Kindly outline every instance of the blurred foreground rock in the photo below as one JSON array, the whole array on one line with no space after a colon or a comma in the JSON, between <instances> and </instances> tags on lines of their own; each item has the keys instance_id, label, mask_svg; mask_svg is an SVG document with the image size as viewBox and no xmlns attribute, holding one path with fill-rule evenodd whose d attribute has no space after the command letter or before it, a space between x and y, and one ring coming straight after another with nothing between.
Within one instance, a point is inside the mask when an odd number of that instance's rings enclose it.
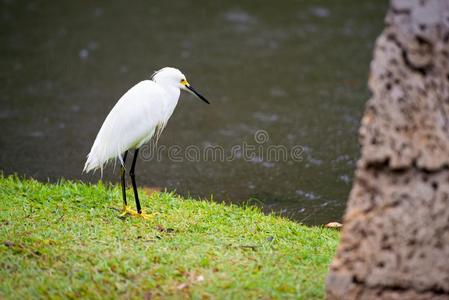
<instances>
[{"instance_id":1,"label":"blurred foreground rock","mask_svg":"<svg viewBox=\"0 0 449 300\"><path fill-rule=\"evenodd\" d=\"M347 207L341 241L327 279L327 299L449 299L449 0L393 0L387 13L385 29L376 42L369 81L372 97L367 104L360 130L362 154L357 167L356 176Z\"/></svg>"}]
</instances>

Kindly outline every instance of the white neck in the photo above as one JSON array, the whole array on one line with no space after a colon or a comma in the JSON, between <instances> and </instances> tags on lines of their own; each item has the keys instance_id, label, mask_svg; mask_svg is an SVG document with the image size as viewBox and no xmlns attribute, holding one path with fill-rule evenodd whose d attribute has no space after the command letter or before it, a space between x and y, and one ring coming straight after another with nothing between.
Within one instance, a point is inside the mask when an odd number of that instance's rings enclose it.
<instances>
[{"instance_id":1,"label":"white neck","mask_svg":"<svg viewBox=\"0 0 449 300\"><path fill-rule=\"evenodd\" d=\"M179 88L168 85L161 84L159 83L161 87L163 87L166 92L168 96L164 101L164 123L166 123L172 114L178 102L180 95L180 90Z\"/></svg>"}]
</instances>

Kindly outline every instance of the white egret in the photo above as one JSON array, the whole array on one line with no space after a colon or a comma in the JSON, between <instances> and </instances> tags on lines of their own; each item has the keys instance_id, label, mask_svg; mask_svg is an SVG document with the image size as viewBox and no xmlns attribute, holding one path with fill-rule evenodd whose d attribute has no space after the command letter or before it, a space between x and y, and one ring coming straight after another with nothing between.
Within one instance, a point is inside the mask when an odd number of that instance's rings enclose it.
<instances>
[{"instance_id":1,"label":"white egret","mask_svg":"<svg viewBox=\"0 0 449 300\"><path fill-rule=\"evenodd\" d=\"M106 118L99 131L88 156L83 171L87 173L92 170L101 169L101 174L105 164L112 159L119 158L121 165L121 174L122 194L124 205L123 214L137 215L145 217L140 205L135 177L135 167L139 148L153 137L158 138L173 112L179 100L181 90L188 91L209 104L208 100L195 90L187 81L185 76L176 68L166 67L154 73L150 80L145 80L138 83L125 93L118 101ZM133 159L129 173L132 183L135 199L137 212L129 208L126 198L125 164L127 155L129 149L135 149Z\"/></svg>"}]
</instances>

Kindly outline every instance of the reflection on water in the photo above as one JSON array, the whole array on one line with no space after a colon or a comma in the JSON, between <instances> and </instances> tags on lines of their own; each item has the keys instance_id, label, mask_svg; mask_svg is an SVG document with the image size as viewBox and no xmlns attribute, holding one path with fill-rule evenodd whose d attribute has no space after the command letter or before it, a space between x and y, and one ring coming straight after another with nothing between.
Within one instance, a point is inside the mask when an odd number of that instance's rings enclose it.
<instances>
[{"instance_id":1,"label":"reflection on water","mask_svg":"<svg viewBox=\"0 0 449 300\"><path fill-rule=\"evenodd\" d=\"M280 2L247 0L236 2L197 1L165 2L140 1L123 6L116 2L66 2L41 1L21 2L9 0L0 3L0 75L2 83L0 87L0 168L7 173L15 172L43 180L56 180L61 177L95 182L100 177L80 174L86 155L105 116L121 95L135 83L149 76L154 70L164 66L178 66L193 84L211 100L212 105L206 106L187 95L183 96L158 144L167 146L178 145L184 149L190 145L220 145L224 150L243 143L255 145L254 134L259 130L265 130L270 136L265 145L283 145L289 149L299 144L303 149L301 161L268 161L260 157L248 160L238 155L231 161L173 161L166 156L158 161L143 161L138 165L139 185L164 187L182 194L209 198L211 194L218 201L244 202L263 206L266 211L276 211L305 223L318 224L341 219L358 154L357 127L368 92L366 86L368 67L374 40L381 30L386 1L290 1ZM118 181L111 168L105 171L105 180Z\"/></svg>"}]
</instances>

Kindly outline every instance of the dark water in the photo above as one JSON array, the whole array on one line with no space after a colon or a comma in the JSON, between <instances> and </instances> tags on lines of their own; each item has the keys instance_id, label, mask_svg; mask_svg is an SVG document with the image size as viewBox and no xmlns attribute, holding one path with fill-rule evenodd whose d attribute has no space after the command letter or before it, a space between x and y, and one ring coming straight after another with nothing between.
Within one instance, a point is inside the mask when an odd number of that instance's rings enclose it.
<instances>
[{"instance_id":1,"label":"dark water","mask_svg":"<svg viewBox=\"0 0 449 300\"><path fill-rule=\"evenodd\" d=\"M152 71L164 66L176 66L186 74L189 81L208 97L212 104L208 106L190 96L184 95L161 138L158 146L178 146L183 151L190 145L198 146L197 150L219 145L227 154L226 159L215 159L201 155L200 159L174 159L164 152L159 159L138 161L138 184L176 190L179 194L213 198L219 201L246 202L263 206L266 211L277 211L296 220L311 224L318 224L341 219L358 155L357 130L365 101L369 96L366 86L369 63L375 38L381 32L387 1L222 1L12 1L2 1L0 8L0 169L7 174L15 172L42 180L54 181L61 177L96 182L100 175L82 175L81 171L88 151L104 118L120 96L136 82L149 77ZM266 157L269 146L280 146L288 150L301 149L299 157L276 159ZM255 146L257 150L248 156L239 149L230 159L227 153L243 144ZM117 182L118 172L108 168L103 179ZM263 140L255 140L255 132L262 133Z\"/></svg>"}]
</instances>

